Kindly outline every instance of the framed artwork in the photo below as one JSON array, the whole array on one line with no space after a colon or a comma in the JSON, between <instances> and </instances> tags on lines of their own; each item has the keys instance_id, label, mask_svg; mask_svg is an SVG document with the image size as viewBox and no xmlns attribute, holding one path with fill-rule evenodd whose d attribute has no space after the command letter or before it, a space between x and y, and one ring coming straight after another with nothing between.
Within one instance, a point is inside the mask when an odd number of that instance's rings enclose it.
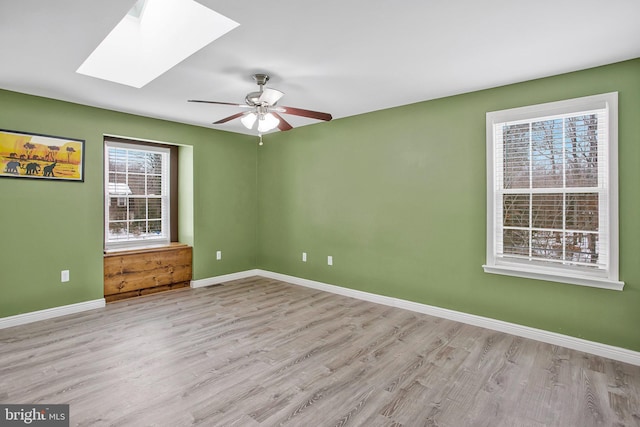
<instances>
[{"instance_id":1,"label":"framed artwork","mask_svg":"<svg viewBox=\"0 0 640 427\"><path fill-rule=\"evenodd\" d=\"M84 181L84 140L0 129L0 177L43 179L47 180Z\"/></svg>"}]
</instances>

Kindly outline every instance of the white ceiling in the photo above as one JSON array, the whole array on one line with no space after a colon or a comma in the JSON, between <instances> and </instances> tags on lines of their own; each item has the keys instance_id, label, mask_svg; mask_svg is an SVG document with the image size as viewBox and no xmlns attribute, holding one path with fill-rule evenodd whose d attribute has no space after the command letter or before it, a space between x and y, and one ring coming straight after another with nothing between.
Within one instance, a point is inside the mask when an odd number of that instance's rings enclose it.
<instances>
[{"instance_id":1,"label":"white ceiling","mask_svg":"<svg viewBox=\"0 0 640 427\"><path fill-rule=\"evenodd\" d=\"M257 90L250 74L264 71L272 76L268 85L286 94L278 104L332 113L337 118L568 72L640 57L640 0L546 0L528 1L506 0L349 0L302 1L298 0L198 0L204 5L240 23L239 27L207 46L139 90L75 73L78 67L128 11L136 0L0 0L0 88L147 116L242 133L249 132L236 120L219 126L210 123L240 111L236 107L186 103L189 98L242 103L246 93ZM285 117L295 127L317 122L289 115Z\"/></svg>"}]
</instances>

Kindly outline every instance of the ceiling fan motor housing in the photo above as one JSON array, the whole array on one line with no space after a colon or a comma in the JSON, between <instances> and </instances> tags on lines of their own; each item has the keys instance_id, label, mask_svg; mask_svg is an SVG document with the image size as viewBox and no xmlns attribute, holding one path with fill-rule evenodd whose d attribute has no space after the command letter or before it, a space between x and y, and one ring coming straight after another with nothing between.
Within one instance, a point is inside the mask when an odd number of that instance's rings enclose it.
<instances>
[{"instance_id":1,"label":"ceiling fan motor housing","mask_svg":"<svg viewBox=\"0 0 640 427\"><path fill-rule=\"evenodd\" d=\"M261 103L260 98L262 94L262 90L258 92L252 92L246 95L245 100L246 103L251 106L256 106L261 105Z\"/></svg>"}]
</instances>

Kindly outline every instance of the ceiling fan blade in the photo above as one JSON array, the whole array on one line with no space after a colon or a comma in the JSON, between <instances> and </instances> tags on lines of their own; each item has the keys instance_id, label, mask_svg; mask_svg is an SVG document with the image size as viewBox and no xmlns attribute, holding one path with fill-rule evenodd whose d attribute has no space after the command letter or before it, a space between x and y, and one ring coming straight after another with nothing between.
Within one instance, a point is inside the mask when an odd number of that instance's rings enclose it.
<instances>
[{"instance_id":1,"label":"ceiling fan blade","mask_svg":"<svg viewBox=\"0 0 640 427\"><path fill-rule=\"evenodd\" d=\"M246 112L240 112L217 121L212 124L222 124L240 117L246 114L249 114Z\"/></svg>"},{"instance_id":2,"label":"ceiling fan blade","mask_svg":"<svg viewBox=\"0 0 640 427\"><path fill-rule=\"evenodd\" d=\"M211 101L201 100L188 100L188 102L203 103L213 104L222 105L228 105L243 108L254 108L245 104L230 103L224 102Z\"/></svg>"},{"instance_id":3,"label":"ceiling fan blade","mask_svg":"<svg viewBox=\"0 0 640 427\"><path fill-rule=\"evenodd\" d=\"M332 120L332 114L291 107L281 106L277 107L278 112L300 116L319 120L328 121Z\"/></svg>"},{"instance_id":4,"label":"ceiling fan blade","mask_svg":"<svg viewBox=\"0 0 640 427\"><path fill-rule=\"evenodd\" d=\"M279 121L278 127L280 131L287 131L292 129L293 128L282 116L275 112L270 113L273 114Z\"/></svg>"},{"instance_id":5,"label":"ceiling fan blade","mask_svg":"<svg viewBox=\"0 0 640 427\"><path fill-rule=\"evenodd\" d=\"M270 107L276 104L284 94L284 93L278 90L273 89L269 88L263 88L263 91L258 100L261 104L262 102L267 103Z\"/></svg>"}]
</instances>

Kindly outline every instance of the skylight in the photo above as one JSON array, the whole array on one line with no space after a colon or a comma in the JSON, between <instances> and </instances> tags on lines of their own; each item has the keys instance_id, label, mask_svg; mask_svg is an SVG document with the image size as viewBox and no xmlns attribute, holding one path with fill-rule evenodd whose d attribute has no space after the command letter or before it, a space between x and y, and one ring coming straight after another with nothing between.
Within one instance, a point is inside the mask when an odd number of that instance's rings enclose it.
<instances>
[{"instance_id":1,"label":"skylight","mask_svg":"<svg viewBox=\"0 0 640 427\"><path fill-rule=\"evenodd\" d=\"M142 87L170 69L197 51L238 26L236 22L192 0L139 0L78 69L78 73L138 88Z\"/></svg>"}]
</instances>

